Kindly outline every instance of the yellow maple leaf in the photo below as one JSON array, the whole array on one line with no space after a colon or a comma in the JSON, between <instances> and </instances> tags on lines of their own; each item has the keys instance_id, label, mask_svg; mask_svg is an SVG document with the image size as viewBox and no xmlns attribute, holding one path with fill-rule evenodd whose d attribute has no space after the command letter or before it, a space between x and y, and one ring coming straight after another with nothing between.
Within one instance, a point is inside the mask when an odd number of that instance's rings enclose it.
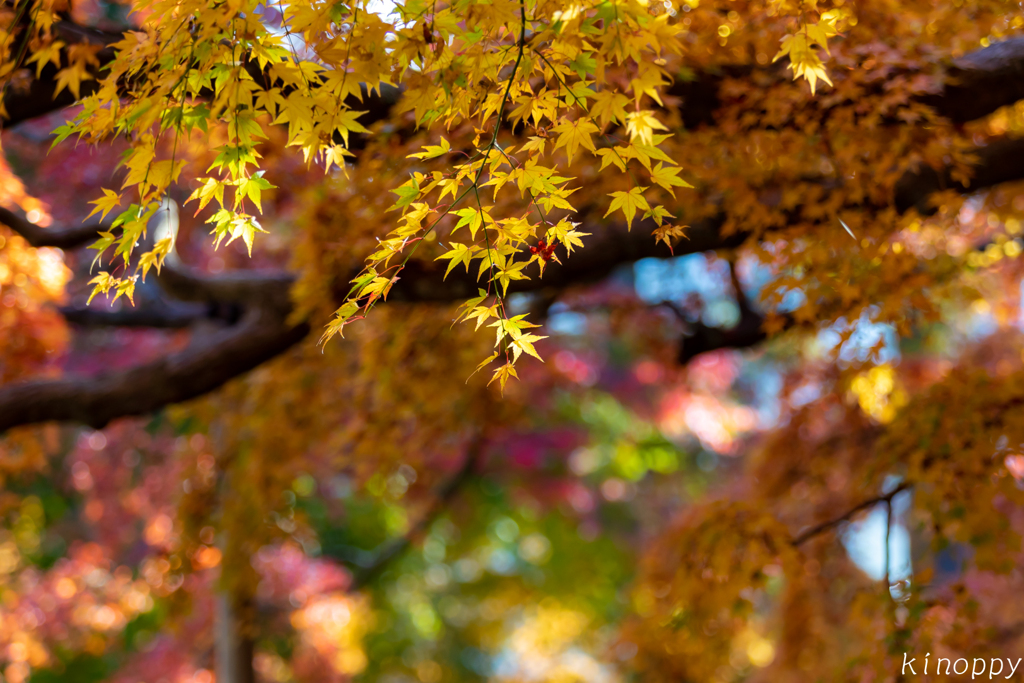
<instances>
[{"instance_id":1,"label":"yellow maple leaf","mask_svg":"<svg viewBox=\"0 0 1024 683\"><path fill-rule=\"evenodd\" d=\"M664 188L674 197L675 193L672 187L692 188L692 185L677 177L681 170L678 166L666 166L660 162L651 172L651 180Z\"/></svg>"},{"instance_id":2,"label":"yellow maple leaf","mask_svg":"<svg viewBox=\"0 0 1024 683\"><path fill-rule=\"evenodd\" d=\"M54 40L48 45L42 47L35 51L25 62L30 64L35 62L37 67L36 77L39 78L43 69L50 63L58 67L60 66L61 49L65 46L65 42L58 40Z\"/></svg>"},{"instance_id":3,"label":"yellow maple leaf","mask_svg":"<svg viewBox=\"0 0 1024 683\"><path fill-rule=\"evenodd\" d=\"M559 135L554 150L565 147L568 159L570 163L580 146L594 153L597 151L592 139L593 134L600 132L596 125L588 119L582 119L575 121L570 121L563 119L552 130Z\"/></svg>"},{"instance_id":4,"label":"yellow maple leaf","mask_svg":"<svg viewBox=\"0 0 1024 683\"><path fill-rule=\"evenodd\" d=\"M605 217L617 210L622 210L627 220L627 226L630 227L633 220L638 209L650 210L650 206L642 194L646 187L635 187L626 192L614 192L609 195L613 198Z\"/></svg>"},{"instance_id":5,"label":"yellow maple leaf","mask_svg":"<svg viewBox=\"0 0 1024 683\"><path fill-rule=\"evenodd\" d=\"M85 68L85 64L81 62L76 62L58 71L56 78L56 85L54 96L58 94L67 87L77 101L80 95L80 86L82 81L94 79Z\"/></svg>"},{"instance_id":6,"label":"yellow maple leaf","mask_svg":"<svg viewBox=\"0 0 1024 683\"><path fill-rule=\"evenodd\" d=\"M655 130L668 130L667 127L658 120L653 111L647 110L641 110L627 115L627 130L631 140L639 140L641 143L649 145L653 143L654 133Z\"/></svg>"},{"instance_id":7,"label":"yellow maple leaf","mask_svg":"<svg viewBox=\"0 0 1024 683\"><path fill-rule=\"evenodd\" d=\"M105 219L107 214L116 207L120 205L121 199L121 195L111 190L103 188L104 196L99 199L88 202L96 207L86 216L86 219L101 211L101 220Z\"/></svg>"},{"instance_id":8,"label":"yellow maple leaf","mask_svg":"<svg viewBox=\"0 0 1024 683\"><path fill-rule=\"evenodd\" d=\"M595 94L593 103L590 108L590 114L600 122L601 129L606 127L610 121L625 122L627 114L624 107L630 101L627 96L619 92L611 90L602 90Z\"/></svg>"}]
</instances>

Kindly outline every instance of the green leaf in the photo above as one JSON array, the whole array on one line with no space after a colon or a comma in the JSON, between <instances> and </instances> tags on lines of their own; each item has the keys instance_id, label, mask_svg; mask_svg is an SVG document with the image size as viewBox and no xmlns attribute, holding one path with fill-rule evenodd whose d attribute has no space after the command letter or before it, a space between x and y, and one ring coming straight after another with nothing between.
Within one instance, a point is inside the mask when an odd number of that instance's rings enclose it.
<instances>
[{"instance_id":1,"label":"green leaf","mask_svg":"<svg viewBox=\"0 0 1024 683\"><path fill-rule=\"evenodd\" d=\"M398 196L398 200L388 209L390 210L403 208L413 203L419 195L420 191L418 181L414 177L395 190L391 191Z\"/></svg>"}]
</instances>

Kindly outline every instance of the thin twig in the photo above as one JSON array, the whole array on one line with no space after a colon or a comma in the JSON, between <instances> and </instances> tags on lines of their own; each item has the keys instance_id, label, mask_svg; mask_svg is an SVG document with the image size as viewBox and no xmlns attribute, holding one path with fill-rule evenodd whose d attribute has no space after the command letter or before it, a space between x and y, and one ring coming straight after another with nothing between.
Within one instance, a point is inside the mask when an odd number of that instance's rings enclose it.
<instances>
[{"instance_id":1,"label":"thin twig","mask_svg":"<svg viewBox=\"0 0 1024 683\"><path fill-rule=\"evenodd\" d=\"M885 566L884 575L887 594L892 599L892 586L890 574L890 539L892 520L892 500L890 499L885 501L886 511L885 551L884 556Z\"/></svg>"},{"instance_id":2,"label":"thin twig","mask_svg":"<svg viewBox=\"0 0 1024 683\"><path fill-rule=\"evenodd\" d=\"M734 256L727 260L731 283L735 291L737 305L740 311L742 317L750 314L759 315L752 307L750 302L744 290L738 275Z\"/></svg>"},{"instance_id":3,"label":"thin twig","mask_svg":"<svg viewBox=\"0 0 1024 683\"><path fill-rule=\"evenodd\" d=\"M368 554L371 559L356 571L350 589L355 591L369 584L383 572L390 563L402 555L417 537L423 534L426 530L437 518L456 495L464 484L471 478L478 463L485 443L484 437L478 436L470 446L465 460L459 470L438 489L431 505L411 530L402 536L385 542Z\"/></svg>"},{"instance_id":4,"label":"thin twig","mask_svg":"<svg viewBox=\"0 0 1024 683\"><path fill-rule=\"evenodd\" d=\"M838 517L815 526L800 534L791 541L794 546L798 546L815 536L830 530L839 525L846 522L859 513L884 502L888 504L898 494L911 488L913 484L905 481L887 494L864 501Z\"/></svg>"}]
</instances>

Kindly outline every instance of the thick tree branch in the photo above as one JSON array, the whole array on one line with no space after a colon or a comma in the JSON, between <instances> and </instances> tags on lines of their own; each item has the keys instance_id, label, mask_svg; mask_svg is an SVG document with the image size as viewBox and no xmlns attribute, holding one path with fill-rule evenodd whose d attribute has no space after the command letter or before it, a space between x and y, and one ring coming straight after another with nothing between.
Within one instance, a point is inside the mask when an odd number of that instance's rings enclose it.
<instances>
[{"instance_id":1,"label":"thick tree branch","mask_svg":"<svg viewBox=\"0 0 1024 683\"><path fill-rule=\"evenodd\" d=\"M101 224L90 224L74 227L52 228L44 228L31 222L17 212L0 206L0 221L22 237L33 247L53 247L68 250L74 249L88 243L96 240L100 231L109 229L109 226Z\"/></svg>"},{"instance_id":2,"label":"thick tree branch","mask_svg":"<svg viewBox=\"0 0 1024 683\"><path fill-rule=\"evenodd\" d=\"M165 406L201 396L278 355L302 339L310 331L307 325L290 326L278 314L254 308L247 313L240 324L197 341L185 349L141 366L92 378L71 378L25 382L5 386L0 393L0 433L12 427L46 421L73 421L100 428L115 418L150 413Z\"/></svg>"},{"instance_id":3,"label":"thick tree branch","mask_svg":"<svg viewBox=\"0 0 1024 683\"><path fill-rule=\"evenodd\" d=\"M730 281L733 287L740 316L738 322L730 328L720 328L710 327L700 323L688 323L690 331L681 342L678 359L679 365L685 365L698 355L711 351L725 348L738 349L750 348L762 342L768 337L764 329L764 317L752 307L744 291L736 271L735 262L729 260Z\"/></svg>"},{"instance_id":4,"label":"thick tree branch","mask_svg":"<svg viewBox=\"0 0 1024 683\"><path fill-rule=\"evenodd\" d=\"M75 420L97 425L121 415L140 414L200 395L271 358L301 339L307 327L289 327L283 323L291 307L287 295L294 276L283 272L241 272L213 276L193 271L170 259L158 281L170 295L185 301L245 305L252 315L274 318L272 325L247 323L227 331L224 338L136 369L88 381L66 380L10 386L0 392L0 431L19 424L50 420ZM956 121L974 119L1021 97L1021 71L1024 67L1024 38L1014 38L954 61L946 88L929 102ZM596 230L587 247L559 264L550 264L544 278L512 283L511 291L556 290L600 280L618 266L643 258L669 256L650 236L650 226L640 224L630 232L614 227ZM1024 177L1024 140L1004 140L978 150L973 179L967 188L953 181L950 173L926 168L906 175L896 186L895 203L900 212L913 207L929 212L928 198L938 190L973 191ZM391 293L390 301L450 301L475 296L479 285L475 278L454 272L446 281L438 264L412 261L402 272ZM741 324L729 331L703 328L687 339L680 356L683 361L714 348L751 346L765 338L756 315L741 316ZM91 240L102 226L88 225L77 228L44 229L1 207L0 218L34 246L52 246L71 249ZM695 222L676 250L676 255L740 246L750 235L743 233L722 235L722 216ZM385 118L397 93L388 91L370 116ZM699 89L699 93L717 92L717 88Z\"/></svg>"},{"instance_id":5,"label":"thick tree branch","mask_svg":"<svg viewBox=\"0 0 1024 683\"><path fill-rule=\"evenodd\" d=\"M973 155L977 160L972 166L973 174L967 186L952 179L951 168L939 172L929 166L906 174L897 182L895 189L895 205L900 214L914 207L923 215L933 214L936 208L929 203L930 196L936 192L948 189L963 193L973 192L1006 182L1024 179L1024 139L1007 138L974 150Z\"/></svg>"},{"instance_id":6,"label":"thick tree branch","mask_svg":"<svg viewBox=\"0 0 1024 683\"><path fill-rule=\"evenodd\" d=\"M289 290L294 281L294 275L286 271L270 270L238 270L215 275L210 275L184 265L173 253L167 260L158 277L159 284L168 294L182 301L250 304L282 311L290 309Z\"/></svg>"},{"instance_id":7,"label":"thick tree branch","mask_svg":"<svg viewBox=\"0 0 1024 683\"><path fill-rule=\"evenodd\" d=\"M53 420L76 421L99 427L117 417L142 414L207 393L284 351L308 334L308 326L288 327L284 322L290 311L288 293L293 275L281 272L237 272L213 276L200 273L170 260L157 280L166 292L184 301L243 304L251 309L246 320L205 343L136 369L87 380L72 379L11 385L0 390L0 432L15 426ZM518 292L597 281L619 265L648 256L668 256L667 248L655 245L649 231L640 226L630 232L614 229L599 231L598 239L560 265L551 264L543 279L535 278L519 285ZM403 274L404 287L396 286L389 300L443 302L475 294L478 283L471 278L450 277L448 283L428 264L416 264ZM199 309L174 315L162 310L128 309L114 313L88 309L68 312L69 320L83 324L139 324L149 315L156 326L171 327ZM677 254L742 244L744 235L721 239L718 219L696 224L689 239L677 246ZM389 554L402 550L397 546Z\"/></svg>"},{"instance_id":8,"label":"thick tree branch","mask_svg":"<svg viewBox=\"0 0 1024 683\"><path fill-rule=\"evenodd\" d=\"M943 84L939 91L922 97L921 101L933 107L941 115L956 123L964 123L981 118L1000 108L1024 98L1024 37L1015 37L997 43L952 60L946 70ZM723 104L719 90L725 79L751 77L755 70L747 66L736 66L718 71L701 73L693 80L677 80L669 89L669 94L681 99L680 112L685 129L693 129L702 125L715 126L715 112Z\"/></svg>"},{"instance_id":9,"label":"thick tree branch","mask_svg":"<svg viewBox=\"0 0 1024 683\"><path fill-rule=\"evenodd\" d=\"M754 311L741 312L741 318L736 325L730 328L711 327L700 323L689 323L690 333L683 337L680 344L678 359L679 365L686 365L697 356L710 351L725 349L744 349L753 347L766 340L768 335L763 328L764 318Z\"/></svg>"},{"instance_id":10,"label":"thick tree branch","mask_svg":"<svg viewBox=\"0 0 1024 683\"><path fill-rule=\"evenodd\" d=\"M290 310L288 292L293 276L282 272L240 272L211 276L193 271L171 260L158 279L167 292L182 300L244 304L272 312L279 322L252 335L235 330L236 339L183 358L174 356L139 369L87 382L72 380L40 383L24 387L13 386L0 391L0 431L18 425L51 420L73 420L98 425L122 415L137 415L198 396L276 356L304 336L307 326L290 328L282 323ZM668 257L667 249L652 239L649 226L641 223L630 232L617 227L598 228L586 247L560 264L550 263L544 277L514 283L510 290L519 292L561 288L598 281L620 265L648 257ZM474 296L480 284L470 275L454 273L446 280L436 263L412 261L403 271L388 300L396 301L451 301ZM685 341L679 358L683 363L706 351L722 348L745 348L759 343L765 337L756 315L749 315L730 331L703 327ZM979 151L980 164L977 178L968 189L954 183L953 188L966 191L1024 176L1020 141L1007 141ZM686 238L676 248L676 255L740 246L750 235L741 232L723 236L721 217L694 222ZM912 174L897 194L905 205L919 203L942 186L942 176L924 171ZM38 241L40 229L10 212L12 228ZM150 393L146 388L153 384L158 388Z\"/></svg>"},{"instance_id":11,"label":"thick tree branch","mask_svg":"<svg viewBox=\"0 0 1024 683\"><path fill-rule=\"evenodd\" d=\"M512 281L508 292L529 292L544 289L560 289L596 282L605 278L617 267L648 257L669 258L673 252L652 237L653 222L645 221L636 223L630 231L623 225L595 226L590 230L595 234L587 239L585 248L575 251L561 263L549 262L545 269L543 278L538 278L536 270L529 270L530 280ZM444 266L437 262L411 261L402 271L387 301L424 301L447 302L476 296L481 285L474 273L458 268L444 279ZM686 235L675 247L675 255L739 247L750 236L746 233L722 234L722 216L693 222ZM336 293L339 298L345 297L346 289ZM340 283L346 287L353 274Z\"/></svg>"},{"instance_id":12,"label":"thick tree branch","mask_svg":"<svg viewBox=\"0 0 1024 683\"><path fill-rule=\"evenodd\" d=\"M1004 106L1024 98L1024 37L1015 37L996 43L953 60L947 74L944 88L940 93L924 100L942 115L957 123L963 123L983 117Z\"/></svg>"},{"instance_id":13,"label":"thick tree branch","mask_svg":"<svg viewBox=\"0 0 1024 683\"><path fill-rule=\"evenodd\" d=\"M198 321L223 318L215 308L208 305L173 302L158 301L135 307L124 307L119 310L110 310L106 307L61 307L60 312L67 322L84 327L137 327L171 329L187 328Z\"/></svg>"}]
</instances>

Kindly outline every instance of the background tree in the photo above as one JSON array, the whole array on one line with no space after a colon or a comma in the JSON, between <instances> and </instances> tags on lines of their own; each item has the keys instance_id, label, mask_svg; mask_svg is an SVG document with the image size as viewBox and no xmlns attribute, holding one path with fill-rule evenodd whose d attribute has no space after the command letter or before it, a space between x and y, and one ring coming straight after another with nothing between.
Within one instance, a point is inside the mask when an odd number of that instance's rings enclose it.
<instances>
[{"instance_id":1,"label":"background tree","mask_svg":"<svg viewBox=\"0 0 1024 683\"><path fill-rule=\"evenodd\" d=\"M1024 632L1009 596L1019 588L1022 450L1021 295L1024 23L1020 4L1002 1L714 2L270 3L167 0L126 4L40 0L0 8L5 160L0 169L0 421L4 490L0 502L0 656L5 680L243 681L400 680L790 680L903 678L902 657L991 658L1012 655Z\"/></svg>"}]
</instances>

